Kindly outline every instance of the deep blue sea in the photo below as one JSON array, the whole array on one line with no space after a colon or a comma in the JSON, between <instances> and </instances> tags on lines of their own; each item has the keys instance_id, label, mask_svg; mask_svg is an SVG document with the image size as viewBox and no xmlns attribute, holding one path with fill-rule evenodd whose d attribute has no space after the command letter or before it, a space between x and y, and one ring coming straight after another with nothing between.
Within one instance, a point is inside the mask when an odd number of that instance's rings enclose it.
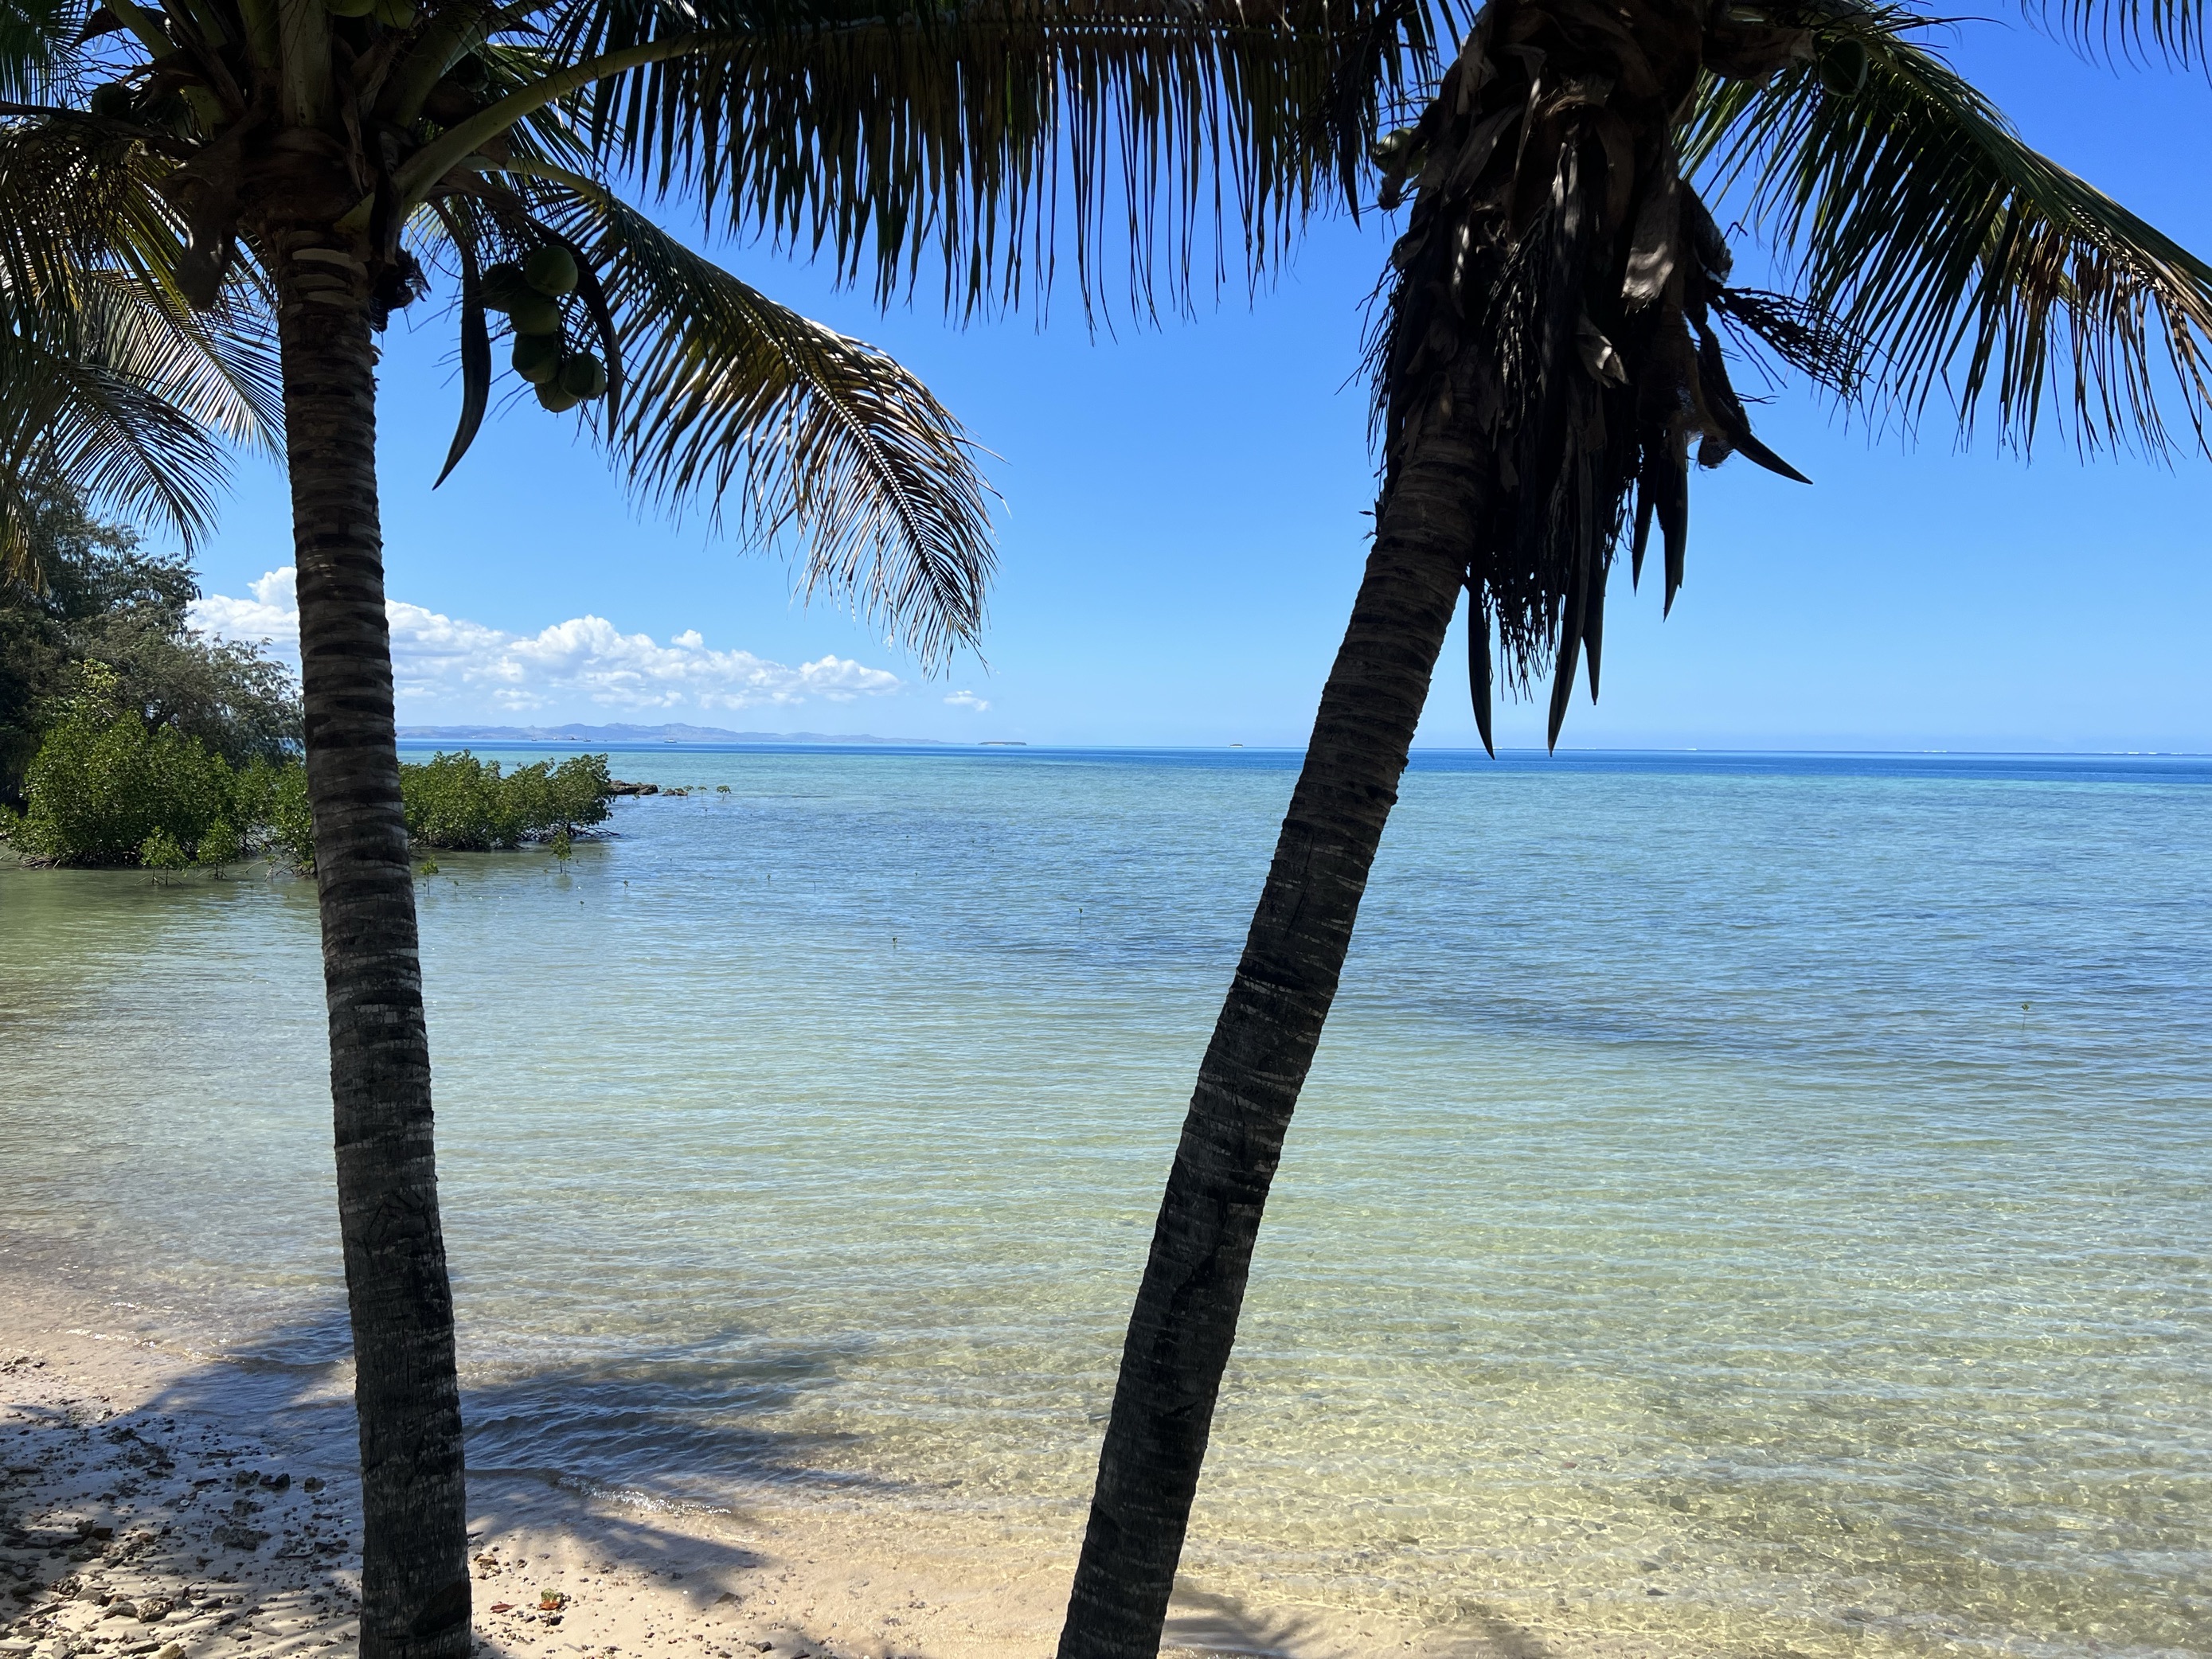
<instances>
[{"instance_id":1,"label":"deep blue sea","mask_svg":"<svg viewBox=\"0 0 2212 1659\"><path fill-rule=\"evenodd\" d=\"M1188 1555L1194 1586L1290 1606L1497 1621L1555 1654L2197 1656L2212 1652L2212 769L2207 758L1420 753L1407 777L1269 1213ZM1121 1327L1194 1071L1233 965L1299 758L1284 751L662 748L614 754L615 775L694 791L630 801L576 854L441 855L421 879L447 1236L459 1287L475 1468L531 1468L702 1503L764 1485L890 1504L1018 1556L1078 1530ZM131 1295L177 1340L284 1366L343 1352L313 894L257 868L161 888L138 874L0 870L0 1265Z\"/></svg>"}]
</instances>

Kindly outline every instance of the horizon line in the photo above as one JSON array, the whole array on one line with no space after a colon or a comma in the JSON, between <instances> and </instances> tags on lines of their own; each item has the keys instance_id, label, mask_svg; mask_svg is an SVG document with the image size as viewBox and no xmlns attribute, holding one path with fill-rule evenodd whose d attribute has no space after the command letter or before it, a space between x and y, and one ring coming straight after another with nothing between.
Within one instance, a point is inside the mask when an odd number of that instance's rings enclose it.
<instances>
[{"instance_id":1,"label":"horizon line","mask_svg":"<svg viewBox=\"0 0 2212 1659\"><path fill-rule=\"evenodd\" d=\"M1035 739L957 739L823 733L747 738L733 733L728 741L662 738L648 744L629 741L647 751L733 747L832 748L921 748L956 750L980 748L1029 748L1061 751L1303 753L1308 745L1230 743L1078 743ZM1561 745L1555 750L1500 745L1496 754L1549 757L1574 754L1763 756L1826 756L2004 758L2212 758L2212 750L1919 748L1689 745ZM406 745L469 741L508 745L590 746L590 739L562 738L433 737L402 734L396 740ZM1413 744L1408 753L1486 754L1480 745ZM630 746L620 741L603 747Z\"/></svg>"}]
</instances>

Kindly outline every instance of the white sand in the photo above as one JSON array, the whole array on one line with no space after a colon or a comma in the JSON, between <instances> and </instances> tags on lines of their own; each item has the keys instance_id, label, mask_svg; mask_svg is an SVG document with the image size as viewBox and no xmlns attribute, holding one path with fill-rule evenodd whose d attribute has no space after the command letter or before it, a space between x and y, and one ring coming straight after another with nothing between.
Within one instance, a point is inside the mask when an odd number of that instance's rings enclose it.
<instances>
[{"instance_id":1,"label":"white sand","mask_svg":"<svg viewBox=\"0 0 2212 1659\"><path fill-rule=\"evenodd\" d=\"M359 1508L343 1443L305 1441L257 1412L251 1369L213 1356L183 1354L130 1332L130 1322L19 1279L0 1285L0 1659L117 1656L152 1659L260 1659L352 1648L357 1638ZM1075 1540L1057 1555L1014 1538L957 1536L935 1516L879 1499L845 1505L775 1492L715 1510L680 1510L526 1475L471 1475L471 1517L478 1652L538 1659L1041 1659L1053 1652ZM1514 1641L1290 1607L1254 1610L1196 1597L1177 1608L1168 1652L1273 1654L1317 1659L1384 1653L1534 1658ZM342 1423L345 1375L324 1382L325 1417Z\"/></svg>"}]
</instances>

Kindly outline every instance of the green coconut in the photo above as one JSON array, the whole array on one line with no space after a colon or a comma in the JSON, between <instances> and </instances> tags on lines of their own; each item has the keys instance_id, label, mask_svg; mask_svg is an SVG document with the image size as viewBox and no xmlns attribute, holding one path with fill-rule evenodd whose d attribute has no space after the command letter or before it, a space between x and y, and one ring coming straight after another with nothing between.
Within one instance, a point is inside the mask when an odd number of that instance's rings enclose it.
<instances>
[{"instance_id":1,"label":"green coconut","mask_svg":"<svg viewBox=\"0 0 2212 1659\"><path fill-rule=\"evenodd\" d=\"M368 17L374 9L374 0L324 0L325 10L333 15L347 18Z\"/></svg>"},{"instance_id":2,"label":"green coconut","mask_svg":"<svg viewBox=\"0 0 2212 1659\"><path fill-rule=\"evenodd\" d=\"M529 284L541 294L554 298L563 297L575 289L580 276L575 260L566 248L554 245L539 247L529 255L522 268Z\"/></svg>"},{"instance_id":3,"label":"green coconut","mask_svg":"<svg viewBox=\"0 0 2212 1659\"><path fill-rule=\"evenodd\" d=\"M576 407L580 399L557 385L542 384L537 387L537 395L541 405L550 411L556 414L565 412Z\"/></svg>"},{"instance_id":4,"label":"green coconut","mask_svg":"<svg viewBox=\"0 0 2212 1659\"><path fill-rule=\"evenodd\" d=\"M482 293L483 303L490 308L502 312L510 311L517 301L536 294L529 286L520 265L511 262L497 262L486 268L482 276Z\"/></svg>"},{"instance_id":5,"label":"green coconut","mask_svg":"<svg viewBox=\"0 0 2212 1659\"><path fill-rule=\"evenodd\" d=\"M608 387L608 375L605 365L592 354L580 352L569 355L561 365L559 384L562 389L580 400L590 401L604 397Z\"/></svg>"},{"instance_id":6,"label":"green coconut","mask_svg":"<svg viewBox=\"0 0 2212 1659\"><path fill-rule=\"evenodd\" d=\"M527 382L542 386L553 383L560 373L562 363L562 342L558 334L519 334L513 343L512 364L518 375Z\"/></svg>"},{"instance_id":7,"label":"green coconut","mask_svg":"<svg viewBox=\"0 0 2212 1659\"><path fill-rule=\"evenodd\" d=\"M484 60L473 53L468 53L455 61L447 72L447 76L456 85L471 91L481 90L489 82L489 70Z\"/></svg>"},{"instance_id":8,"label":"green coconut","mask_svg":"<svg viewBox=\"0 0 2212 1659\"><path fill-rule=\"evenodd\" d=\"M412 27L416 19L416 8L412 0L372 0L372 14L377 21L389 27L404 30Z\"/></svg>"},{"instance_id":9,"label":"green coconut","mask_svg":"<svg viewBox=\"0 0 2212 1659\"><path fill-rule=\"evenodd\" d=\"M517 296L506 307L517 334L557 334L561 326L561 308L555 301L531 289Z\"/></svg>"},{"instance_id":10,"label":"green coconut","mask_svg":"<svg viewBox=\"0 0 2212 1659\"><path fill-rule=\"evenodd\" d=\"M118 120L129 119L133 112L134 94L132 88L121 82L102 84L93 90L88 101L89 113L100 118Z\"/></svg>"},{"instance_id":11,"label":"green coconut","mask_svg":"<svg viewBox=\"0 0 2212 1659\"><path fill-rule=\"evenodd\" d=\"M1817 70L1825 89L1839 96L1850 96L1863 89L1869 77L1870 58L1867 46L1856 38L1843 37L1827 42L1820 53Z\"/></svg>"}]
</instances>

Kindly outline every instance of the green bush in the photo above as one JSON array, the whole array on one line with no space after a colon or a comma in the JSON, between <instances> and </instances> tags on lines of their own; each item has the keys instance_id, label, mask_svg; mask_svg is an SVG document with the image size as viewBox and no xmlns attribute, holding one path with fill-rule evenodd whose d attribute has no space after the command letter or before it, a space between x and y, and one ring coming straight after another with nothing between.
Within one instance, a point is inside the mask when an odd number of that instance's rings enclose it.
<instances>
[{"instance_id":1,"label":"green bush","mask_svg":"<svg viewBox=\"0 0 2212 1659\"><path fill-rule=\"evenodd\" d=\"M179 845L165 830L158 828L147 836L137 853L137 862L144 867L158 871L180 870L188 867L192 861Z\"/></svg>"},{"instance_id":2,"label":"green bush","mask_svg":"<svg viewBox=\"0 0 2212 1659\"><path fill-rule=\"evenodd\" d=\"M173 849L188 863L216 824L233 812L233 771L222 759L169 726L149 729L134 712L103 719L100 710L82 701L50 729L25 775L26 811L10 830L10 840L24 853L40 861L74 865L138 864L149 843L162 858Z\"/></svg>"},{"instance_id":3,"label":"green bush","mask_svg":"<svg viewBox=\"0 0 2212 1659\"><path fill-rule=\"evenodd\" d=\"M605 756L579 756L557 765L544 761L504 774L497 763L483 763L465 750L458 754L440 753L424 764L402 766L402 787L408 830L414 845L453 850L487 850L512 848L527 840L573 835L574 830L603 822L610 813L611 781Z\"/></svg>"},{"instance_id":4,"label":"green bush","mask_svg":"<svg viewBox=\"0 0 2212 1659\"><path fill-rule=\"evenodd\" d=\"M304 872L313 868L313 836L304 766L295 762L277 766L258 761L238 774L234 792L235 823L245 826L247 836L279 860Z\"/></svg>"},{"instance_id":5,"label":"green bush","mask_svg":"<svg viewBox=\"0 0 2212 1659\"><path fill-rule=\"evenodd\" d=\"M116 713L95 682L52 724L26 776L27 811L20 817L0 817L0 836L35 861L70 865L138 865L160 871L231 863L259 848L304 872L313 868L313 831L304 766L258 759L240 770L168 726L149 728L136 712ZM608 818L611 788L605 756L586 756L503 770L464 752L401 767L402 792L410 839L417 847L465 850L506 849L538 838L565 848L576 832Z\"/></svg>"}]
</instances>

